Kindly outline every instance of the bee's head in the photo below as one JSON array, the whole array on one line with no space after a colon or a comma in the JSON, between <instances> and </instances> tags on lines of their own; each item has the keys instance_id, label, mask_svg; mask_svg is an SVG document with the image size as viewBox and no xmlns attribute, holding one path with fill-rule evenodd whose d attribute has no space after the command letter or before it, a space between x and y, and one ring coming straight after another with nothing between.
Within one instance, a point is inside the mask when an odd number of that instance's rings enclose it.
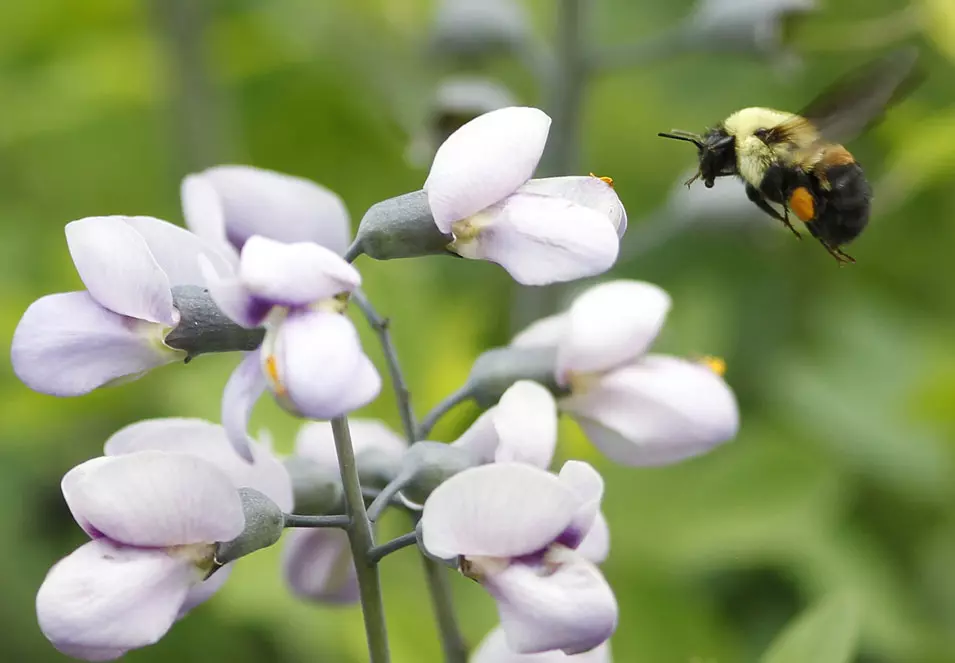
<instances>
[{"instance_id":1,"label":"bee's head","mask_svg":"<svg viewBox=\"0 0 955 663\"><path fill-rule=\"evenodd\" d=\"M719 126L709 130L704 136L679 130L675 130L668 133L658 133L659 136L693 143L698 148L699 169L696 175L687 182L687 186L700 177L707 188L712 188L717 177L737 174L735 139L723 127Z\"/></svg>"}]
</instances>

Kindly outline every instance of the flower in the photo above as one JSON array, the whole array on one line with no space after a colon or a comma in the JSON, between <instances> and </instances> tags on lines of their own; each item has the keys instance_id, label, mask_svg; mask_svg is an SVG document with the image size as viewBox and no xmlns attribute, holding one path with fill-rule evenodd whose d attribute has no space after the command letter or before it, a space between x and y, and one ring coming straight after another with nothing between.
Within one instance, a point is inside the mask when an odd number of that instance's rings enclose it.
<instances>
[{"instance_id":1,"label":"flower","mask_svg":"<svg viewBox=\"0 0 955 663\"><path fill-rule=\"evenodd\" d=\"M293 529L284 536L282 559L283 578L293 594L303 599L326 603L347 604L356 602L359 598L357 577L347 535L343 530L316 528L312 529ZM351 417L348 422L359 472L363 474L368 465L389 465L396 468L407 446L404 440L379 421ZM295 445L295 455L313 461L322 469L339 474L338 459L330 424L326 422L309 422L300 428Z\"/></svg>"},{"instance_id":2,"label":"flower","mask_svg":"<svg viewBox=\"0 0 955 663\"><path fill-rule=\"evenodd\" d=\"M228 262L212 246L186 230L152 217L107 216L86 218L69 223L64 230L75 267L87 290L46 295L29 306L18 324L11 347L11 361L15 374L32 390L58 396L78 396L100 387L138 378L148 370L186 357L185 352L164 345L165 336L179 323L180 315L173 303L173 286L202 284L197 257L204 254L208 262L220 269L228 269Z\"/></svg>"},{"instance_id":3,"label":"flower","mask_svg":"<svg viewBox=\"0 0 955 663\"><path fill-rule=\"evenodd\" d=\"M574 655L594 649L606 641L617 627L618 611L614 594L593 561L580 551L590 549L606 555L606 547L588 545L603 491L603 480L589 464L569 460L558 476L524 463L496 463L467 469L444 482L426 499L421 521L422 546L434 557L458 560L461 571L484 586L496 601L507 646L516 653L527 654L556 650Z\"/></svg>"},{"instance_id":4,"label":"flower","mask_svg":"<svg viewBox=\"0 0 955 663\"><path fill-rule=\"evenodd\" d=\"M449 249L466 258L483 259L500 264L516 281L530 286L572 280L605 272L615 263L625 225L625 211L608 179L593 177L565 177L529 181L543 153L551 118L536 108L508 107L480 115L453 133L438 149L424 187L436 226L441 232L454 236Z\"/></svg>"},{"instance_id":5,"label":"flower","mask_svg":"<svg viewBox=\"0 0 955 663\"><path fill-rule=\"evenodd\" d=\"M513 339L512 346L557 346L556 380L571 391L559 401L559 408L574 417L592 442L613 460L630 465L662 465L699 455L736 436L740 418L735 397L721 375L705 362L696 362L663 355L645 354L662 327L672 301L660 287L638 281L616 280L594 286L577 297L566 312L535 322Z\"/></svg>"},{"instance_id":6,"label":"flower","mask_svg":"<svg viewBox=\"0 0 955 663\"><path fill-rule=\"evenodd\" d=\"M350 240L350 226L348 212L341 198L330 190L306 179L276 172L242 165L221 165L184 177L181 186L181 200L186 224L194 233L218 245L235 260L247 240L255 234L286 243L311 242L323 246L340 255L344 254Z\"/></svg>"},{"instance_id":7,"label":"flower","mask_svg":"<svg viewBox=\"0 0 955 663\"><path fill-rule=\"evenodd\" d=\"M63 477L62 492L75 519L92 539L52 567L37 593L36 606L41 631L60 651L77 658L96 661L116 659L129 650L154 644L197 599L189 594L201 586L200 594L210 594L221 581L217 579L211 589L201 583L213 568L216 542L230 541L243 532L245 519L239 494L229 477L212 463L188 454L141 451L117 456L95 458L72 469Z\"/></svg>"},{"instance_id":8,"label":"flower","mask_svg":"<svg viewBox=\"0 0 955 663\"><path fill-rule=\"evenodd\" d=\"M508 646L505 633L499 625L489 633L470 656L469 663L612 663L609 641L603 643L592 650L578 654L570 655L565 654L559 650L553 650L541 653L531 654L520 654L512 651Z\"/></svg>"},{"instance_id":9,"label":"flower","mask_svg":"<svg viewBox=\"0 0 955 663\"><path fill-rule=\"evenodd\" d=\"M223 277L205 260L200 261L210 295L225 314L238 324L247 327L266 326L266 333L260 348L248 354L230 378L223 393L223 422L237 451L248 460L246 427L252 407L267 385L281 406L292 413L309 418L328 419L361 407L377 397L382 381L374 366L362 350L357 331L344 314L343 296L358 287L361 280L357 270L329 249L308 241L286 244L255 235L243 244L237 274Z\"/></svg>"}]
</instances>

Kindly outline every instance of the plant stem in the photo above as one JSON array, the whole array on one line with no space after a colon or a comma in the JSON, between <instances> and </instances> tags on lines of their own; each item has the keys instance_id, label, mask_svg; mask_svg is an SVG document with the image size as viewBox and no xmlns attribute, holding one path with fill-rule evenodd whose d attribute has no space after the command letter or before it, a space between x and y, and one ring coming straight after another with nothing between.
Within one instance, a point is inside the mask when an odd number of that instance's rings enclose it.
<instances>
[{"instance_id":1,"label":"plant stem","mask_svg":"<svg viewBox=\"0 0 955 663\"><path fill-rule=\"evenodd\" d=\"M417 432L416 439L421 440L428 437L439 419L456 406L472 397L471 388L466 384L457 391L452 393L443 400L429 412L418 427Z\"/></svg>"},{"instance_id":2,"label":"plant stem","mask_svg":"<svg viewBox=\"0 0 955 663\"><path fill-rule=\"evenodd\" d=\"M368 508L367 512L369 520L373 522L377 521L382 512L391 502L395 495L405 487L413 479L413 474L403 473L396 477L380 491Z\"/></svg>"},{"instance_id":3,"label":"plant stem","mask_svg":"<svg viewBox=\"0 0 955 663\"><path fill-rule=\"evenodd\" d=\"M369 552L369 559L372 563L376 563L386 556L392 553L417 543L417 533L413 531L406 534L402 535L383 544L373 547Z\"/></svg>"},{"instance_id":4,"label":"plant stem","mask_svg":"<svg viewBox=\"0 0 955 663\"><path fill-rule=\"evenodd\" d=\"M446 663L466 663L468 655L468 648L460 631L454 615L454 608L453 599L445 570L440 564L422 554L422 558L428 586L434 608Z\"/></svg>"},{"instance_id":5,"label":"plant stem","mask_svg":"<svg viewBox=\"0 0 955 663\"><path fill-rule=\"evenodd\" d=\"M344 416L331 419L332 427L344 491L346 512L350 522L346 529L355 565L371 663L388 663L390 659L380 582L377 566L368 556L375 544L372 525L367 516L347 420Z\"/></svg>"},{"instance_id":6,"label":"plant stem","mask_svg":"<svg viewBox=\"0 0 955 663\"><path fill-rule=\"evenodd\" d=\"M356 239L346 250L345 254L343 255L343 259L347 262L352 263L358 256L362 255L363 251L360 241Z\"/></svg>"},{"instance_id":7,"label":"plant stem","mask_svg":"<svg viewBox=\"0 0 955 663\"><path fill-rule=\"evenodd\" d=\"M338 528L347 529L350 524L350 518L346 515L338 515L322 516L291 514L284 514L284 527L289 528Z\"/></svg>"},{"instance_id":8,"label":"plant stem","mask_svg":"<svg viewBox=\"0 0 955 663\"><path fill-rule=\"evenodd\" d=\"M411 404L411 395L399 364L396 350L391 340L389 329L389 321L378 314L364 293L357 289L353 292L352 297L370 325L377 335L384 353L396 398L402 423L407 439L412 443L415 439L415 431L416 427L415 418Z\"/></svg>"}]
</instances>

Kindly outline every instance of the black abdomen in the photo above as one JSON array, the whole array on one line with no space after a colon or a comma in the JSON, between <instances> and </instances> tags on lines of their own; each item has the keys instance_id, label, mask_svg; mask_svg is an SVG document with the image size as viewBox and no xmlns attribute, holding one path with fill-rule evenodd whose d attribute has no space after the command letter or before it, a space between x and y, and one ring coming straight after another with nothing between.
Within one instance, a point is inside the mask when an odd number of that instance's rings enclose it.
<instances>
[{"instance_id":1,"label":"black abdomen","mask_svg":"<svg viewBox=\"0 0 955 663\"><path fill-rule=\"evenodd\" d=\"M829 189L823 187L818 173L815 178L814 194L818 204L817 216L807 226L812 234L833 246L847 244L858 236L868 223L872 193L861 167L856 162L827 167L822 175L829 184Z\"/></svg>"}]
</instances>

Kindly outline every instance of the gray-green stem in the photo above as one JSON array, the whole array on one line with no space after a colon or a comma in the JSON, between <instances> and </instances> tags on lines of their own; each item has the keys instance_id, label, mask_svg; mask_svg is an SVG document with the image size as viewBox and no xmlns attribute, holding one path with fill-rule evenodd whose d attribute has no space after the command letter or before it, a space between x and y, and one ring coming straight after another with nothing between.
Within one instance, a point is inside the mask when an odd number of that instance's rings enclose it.
<instances>
[{"instance_id":1,"label":"gray-green stem","mask_svg":"<svg viewBox=\"0 0 955 663\"><path fill-rule=\"evenodd\" d=\"M417 543L417 536L416 532L412 531L373 548L369 552L369 557L372 562L376 563L386 556L392 553Z\"/></svg>"},{"instance_id":2,"label":"gray-green stem","mask_svg":"<svg viewBox=\"0 0 955 663\"><path fill-rule=\"evenodd\" d=\"M389 663L390 659L382 596L378 568L369 555L375 544L372 525L366 513L362 488L360 484L348 423L346 417L338 417L331 420L332 427L344 491L346 514L351 520L346 528L355 565L371 663Z\"/></svg>"},{"instance_id":3,"label":"gray-green stem","mask_svg":"<svg viewBox=\"0 0 955 663\"><path fill-rule=\"evenodd\" d=\"M427 583L431 597L446 663L467 663L468 655L468 647L459 629L455 616L453 598L448 580L447 568L435 561L422 554L421 557L424 567Z\"/></svg>"},{"instance_id":4,"label":"gray-green stem","mask_svg":"<svg viewBox=\"0 0 955 663\"><path fill-rule=\"evenodd\" d=\"M446 414L452 409L461 403L473 397L470 385L466 384L463 387L449 395L430 411L422 421L417 430L416 439L420 440L427 439L440 418Z\"/></svg>"}]
</instances>

